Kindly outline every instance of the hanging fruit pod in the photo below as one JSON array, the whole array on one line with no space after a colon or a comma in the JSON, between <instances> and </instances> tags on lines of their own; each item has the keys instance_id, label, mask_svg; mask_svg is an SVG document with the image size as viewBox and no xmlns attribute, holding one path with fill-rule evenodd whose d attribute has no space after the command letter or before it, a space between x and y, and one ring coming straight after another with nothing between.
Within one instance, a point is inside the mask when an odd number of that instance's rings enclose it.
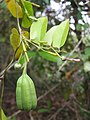
<instances>
[{"instance_id":1,"label":"hanging fruit pod","mask_svg":"<svg viewBox=\"0 0 90 120\"><path fill-rule=\"evenodd\" d=\"M31 78L27 75L26 71L26 67L25 67L21 76L17 81L16 92L16 101L18 109L25 110L29 110L34 109L37 105L37 99L35 87L33 82Z\"/></svg>"}]
</instances>

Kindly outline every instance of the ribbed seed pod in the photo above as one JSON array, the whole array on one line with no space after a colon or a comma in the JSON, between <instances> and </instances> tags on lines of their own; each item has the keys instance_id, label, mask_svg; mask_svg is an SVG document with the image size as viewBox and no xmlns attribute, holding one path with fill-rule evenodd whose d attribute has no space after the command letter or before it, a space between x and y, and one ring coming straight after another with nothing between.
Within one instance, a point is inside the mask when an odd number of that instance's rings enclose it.
<instances>
[{"instance_id":1,"label":"ribbed seed pod","mask_svg":"<svg viewBox=\"0 0 90 120\"><path fill-rule=\"evenodd\" d=\"M19 79L18 78L16 89L16 99L17 107L22 110L29 110L34 109L37 105L37 98L34 84L32 80L26 73L27 72L23 72L23 73Z\"/></svg>"}]
</instances>

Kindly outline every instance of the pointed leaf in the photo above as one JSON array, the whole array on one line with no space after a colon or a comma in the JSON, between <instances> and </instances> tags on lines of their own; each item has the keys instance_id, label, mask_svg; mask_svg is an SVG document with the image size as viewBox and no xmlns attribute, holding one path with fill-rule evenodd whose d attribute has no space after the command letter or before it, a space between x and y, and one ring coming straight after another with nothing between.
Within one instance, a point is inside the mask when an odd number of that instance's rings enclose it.
<instances>
[{"instance_id":1,"label":"pointed leaf","mask_svg":"<svg viewBox=\"0 0 90 120\"><path fill-rule=\"evenodd\" d=\"M11 14L15 17L17 17L17 13L18 14L18 18L22 18L23 16L23 14L21 6L17 3L16 4L15 0L5 0L7 6Z\"/></svg>"},{"instance_id":2,"label":"pointed leaf","mask_svg":"<svg viewBox=\"0 0 90 120\"><path fill-rule=\"evenodd\" d=\"M65 43L68 33L69 29L69 20L68 19L66 20L59 25L58 25L53 34L53 41L52 46L58 48L62 47Z\"/></svg>"},{"instance_id":3,"label":"pointed leaf","mask_svg":"<svg viewBox=\"0 0 90 120\"><path fill-rule=\"evenodd\" d=\"M45 35L47 28L47 21L48 23L47 17L43 17L39 18L36 22L33 22L32 26L31 24L30 35L30 39L34 42L38 44L40 44L40 42L43 38Z\"/></svg>"},{"instance_id":4,"label":"pointed leaf","mask_svg":"<svg viewBox=\"0 0 90 120\"><path fill-rule=\"evenodd\" d=\"M54 62L57 62L59 58L56 54L48 51L39 51L39 55L47 60Z\"/></svg>"}]
</instances>

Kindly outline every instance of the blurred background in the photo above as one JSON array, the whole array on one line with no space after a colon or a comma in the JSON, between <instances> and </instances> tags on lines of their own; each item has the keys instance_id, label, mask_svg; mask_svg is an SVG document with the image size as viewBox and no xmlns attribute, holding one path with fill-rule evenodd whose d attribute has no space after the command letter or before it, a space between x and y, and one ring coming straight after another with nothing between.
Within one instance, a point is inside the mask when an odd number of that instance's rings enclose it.
<instances>
[{"instance_id":1,"label":"blurred background","mask_svg":"<svg viewBox=\"0 0 90 120\"><path fill-rule=\"evenodd\" d=\"M30 112L22 112L17 109L15 99L15 94L16 82L22 72L22 70L15 70L14 67L7 71L5 78L5 88L3 100L3 108L5 112L6 115L12 120L66 120L90 120L90 1L88 0L34 0L30 0L33 2L41 6L42 7L38 8L34 7L35 17L47 16L49 21L48 24L48 29L49 29L53 26L59 24L66 19L69 18L70 22L70 28L67 40L65 44L61 49L62 52L68 55L71 55L71 58L79 58L81 62L69 61L59 61L56 63L49 61L46 60L42 58L37 54L36 56L31 59L28 65L28 73L34 81L35 83L38 99L38 105L36 109ZM17 23L15 18L11 15L6 6L5 2L2 0L0 0L0 73L7 66L12 58L13 54L13 49L10 44L10 38L11 30L13 27L17 27Z\"/></svg>"}]
</instances>

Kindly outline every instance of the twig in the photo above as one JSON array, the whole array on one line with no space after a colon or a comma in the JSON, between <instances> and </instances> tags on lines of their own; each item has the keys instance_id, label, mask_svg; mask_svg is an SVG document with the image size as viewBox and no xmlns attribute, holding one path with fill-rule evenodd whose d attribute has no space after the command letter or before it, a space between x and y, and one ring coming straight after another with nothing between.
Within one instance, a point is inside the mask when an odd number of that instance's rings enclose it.
<instances>
[{"instance_id":1,"label":"twig","mask_svg":"<svg viewBox=\"0 0 90 120\"><path fill-rule=\"evenodd\" d=\"M86 109L81 106L83 104L80 104L80 103L77 99L74 94L71 96L71 102L73 100L74 103L76 103L77 107L81 109L83 111L89 114L90 114L90 111Z\"/></svg>"},{"instance_id":2,"label":"twig","mask_svg":"<svg viewBox=\"0 0 90 120\"><path fill-rule=\"evenodd\" d=\"M66 107L69 102L67 102L61 107L63 108L59 108L48 120L51 120L57 116L59 112L60 112Z\"/></svg>"},{"instance_id":3,"label":"twig","mask_svg":"<svg viewBox=\"0 0 90 120\"><path fill-rule=\"evenodd\" d=\"M60 85L58 83L57 85L53 87L44 94L39 97L38 100L38 101L45 97L46 96L55 89Z\"/></svg>"},{"instance_id":4,"label":"twig","mask_svg":"<svg viewBox=\"0 0 90 120\"><path fill-rule=\"evenodd\" d=\"M78 112L78 107L77 107L75 102L73 100L73 104L75 109L76 118L77 120L81 120L80 117L79 113Z\"/></svg>"},{"instance_id":5,"label":"twig","mask_svg":"<svg viewBox=\"0 0 90 120\"><path fill-rule=\"evenodd\" d=\"M19 110L13 114L12 115L7 118L10 119L20 113L21 113L21 110Z\"/></svg>"},{"instance_id":6,"label":"twig","mask_svg":"<svg viewBox=\"0 0 90 120\"><path fill-rule=\"evenodd\" d=\"M71 58L65 57L65 60L73 61L78 62L80 62L80 59Z\"/></svg>"},{"instance_id":7,"label":"twig","mask_svg":"<svg viewBox=\"0 0 90 120\"><path fill-rule=\"evenodd\" d=\"M41 6L32 2L30 3L34 6L39 7Z\"/></svg>"},{"instance_id":8,"label":"twig","mask_svg":"<svg viewBox=\"0 0 90 120\"><path fill-rule=\"evenodd\" d=\"M31 111L29 112L30 120L34 120L34 119L31 112L33 111Z\"/></svg>"},{"instance_id":9,"label":"twig","mask_svg":"<svg viewBox=\"0 0 90 120\"><path fill-rule=\"evenodd\" d=\"M73 50L69 55L68 57L72 56L72 55L76 50L81 43L82 42L82 38L78 43ZM68 60L67 60L59 67L58 71L59 71L67 64Z\"/></svg>"},{"instance_id":10,"label":"twig","mask_svg":"<svg viewBox=\"0 0 90 120\"><path fill-rule=\"evenodd\" d=\"M15 62L10 65L7 70L11 69L17 62L16 60ZM4 73L6 69L6 67L0 74L0 78L2 78Z\"/></svg>"},{"instance_id":11,"label":"twig","mask_svg":"<svg viewBox=\"0 0 90 120\"><path fill-rule=\"evenodd\" d=\"M22 39L22 32L19 21L18 14L17 4L16 5L16 11L17 23L20 36L20 43L22 43L23 50L26 57L26 61L29 62L29 60L26 50L26 48ZM18 3L16 1L14 2Z\"/></svg>"},{"instance_id":12,"label":"twig","mask_svg":"<svg viewBox=\"0 0 90 120\"><path fill-rule=\"evenodd\" d=\"M57 116L58 113L59 115L59 111L60 112L64 109L65 105L64 107L58 109L48 120L51 120Z\"/></svg>"},{"instance_id":13,"label":"twig","mask_svg":"<svg viewBox=\"0 0 90 120\"><path fill-rule=\"evenodd\" d=\"M75 97L74 102L76 103L77 107L78 107L83 111L89 114L90 114L90 111L82 107L77 99Z\"/></svg>"}]
</instances>

